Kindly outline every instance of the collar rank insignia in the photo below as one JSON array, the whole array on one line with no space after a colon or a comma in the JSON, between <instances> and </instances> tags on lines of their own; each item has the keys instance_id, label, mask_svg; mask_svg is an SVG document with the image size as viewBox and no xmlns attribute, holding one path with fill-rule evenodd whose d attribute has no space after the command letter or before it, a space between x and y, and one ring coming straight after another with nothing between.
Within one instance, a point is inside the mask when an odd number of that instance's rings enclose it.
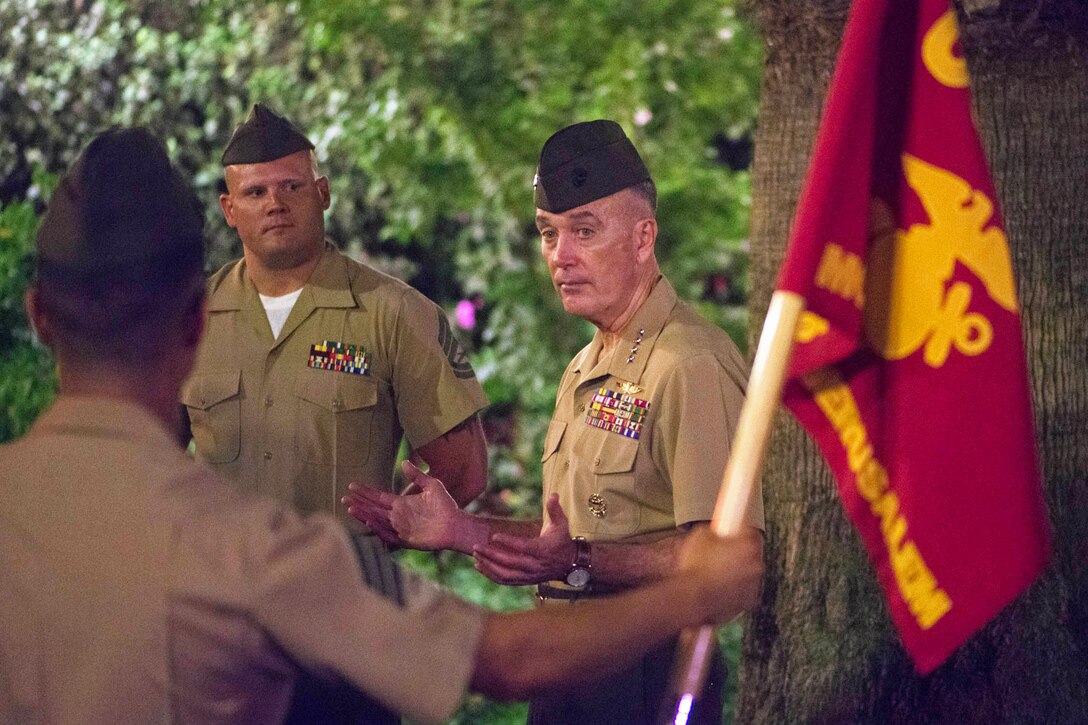
<instances>
[{"instance_id":1,"label":"collar rank insignia","mask_svg":"<svg viewBox=\"0 0 1088 725\"><path fill-rule=\"evenodd\" d=\"M308 367L318 369L342 372L355 375L369 375L370 358L361 345L353 345L335 341L327 340L319 344L311 345L308 361Z\"/></svg>"},{"instance_id":2,"label":"collar rank insignia","mask_svg":"<svg viewBox=\"0 0 1088 725\"><path fill-rule=\"evenodd\" d=\"M626 393L601 387L593 397L585 421L588 425L638 440L649 406L649 402ZM633 386L640 391L639 386Z\"/></svg>"}]
</instances>

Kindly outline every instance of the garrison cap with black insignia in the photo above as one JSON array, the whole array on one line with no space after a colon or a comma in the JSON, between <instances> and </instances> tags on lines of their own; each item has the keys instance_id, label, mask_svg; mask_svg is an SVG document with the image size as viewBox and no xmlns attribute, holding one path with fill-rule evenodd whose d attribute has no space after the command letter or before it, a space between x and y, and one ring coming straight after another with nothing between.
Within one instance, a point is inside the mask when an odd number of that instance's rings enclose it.
<instances>
[{"instance_id":1,"label":"garrison cap with black insignia","mask_svg":"<svg viewBox=\"0 0 1088 725\"><path fill-rule=\"evenodd\" d=\"M314 149L314 145L291 122L275 113L262 103L256 103L253 107L246 121L236 127L221 157L221 162L223 166L269 162L300 151Z\"/></svg>"},{"instance_id":2,"label":"garrison cap with black insignia","mask_svg":"<svg viewBox=\"0 0 1088 725\"><path fill-rule=\"evenodd\" d=\"M187 182L173 166L161 141L145 128L113 128L99 135L89 143L60 181L51 198L36 237L37 256L40 261L74 272L90 274L106 273L139 264L171 264L204 266L203 207Z\"/></svg>"},{"instance_id":3,"label":"garrison cap with black insignia","mask_svg":"<svg viewBox=\"0 0 1088 725\"><path fill-rule=\"evenodd\" d=\"M564 128L552 135L543 146L534 183L534 198L536 207L548 212L560 213L610 195L651 178L648 170L631 142L617 123L607 120L596 120L574 124Z\"/></svg>"}]
</instances>

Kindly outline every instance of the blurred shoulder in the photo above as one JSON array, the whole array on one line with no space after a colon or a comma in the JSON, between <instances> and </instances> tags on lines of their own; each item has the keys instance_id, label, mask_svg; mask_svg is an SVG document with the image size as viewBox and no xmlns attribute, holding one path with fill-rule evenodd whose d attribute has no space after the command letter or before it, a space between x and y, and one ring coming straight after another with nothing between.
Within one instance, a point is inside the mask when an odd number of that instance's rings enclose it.
<instances>
[{"instance_id":1,"label":"blurred shoulder","mask_svg":"<svg viewBox=\"0 0 1088 725\"><path fill-rule=\"evenodd\" d=\"M190 460L173 479L162 484L156 496L158 516L170 528L175 543L190 565L218 568L228 577L247 577L284 551L312 548L319 541L319 548L333 549L349 547L345 530L333 517L325 514L302 515L283 503L267 498L239 493L212 471L198 461Z\"/></svg>"}]
</instances>

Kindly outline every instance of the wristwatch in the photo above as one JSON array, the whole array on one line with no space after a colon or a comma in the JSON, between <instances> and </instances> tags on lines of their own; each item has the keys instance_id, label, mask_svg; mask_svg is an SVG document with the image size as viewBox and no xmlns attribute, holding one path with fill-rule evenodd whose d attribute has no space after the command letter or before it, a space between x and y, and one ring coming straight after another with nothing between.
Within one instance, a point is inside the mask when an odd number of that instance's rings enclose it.
<instances>
[{"instance_id":1,"label":"wristwatch","mask_svg":"<svg viewBox=\"0 0 1088 725\"><path fill-rule=\"evenodd\" d=\"M566 577L565 581L569 586L581 588L589 584L591 577L591 552L590 543L583 537L577 536L572 538L575 548L575 552L571 567Z\"/></svg>"}]
</instances>

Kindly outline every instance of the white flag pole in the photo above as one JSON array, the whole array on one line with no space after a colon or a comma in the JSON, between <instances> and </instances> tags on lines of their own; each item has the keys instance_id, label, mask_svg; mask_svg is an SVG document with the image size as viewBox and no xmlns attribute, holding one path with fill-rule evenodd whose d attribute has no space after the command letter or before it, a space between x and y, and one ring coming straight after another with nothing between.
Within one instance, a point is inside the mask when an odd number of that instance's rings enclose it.
<instances>
[{"instance_id":1,"label":"white flag pole","mask_svg":"<svg viewBox=\"0 0 1088 725\"><path fill-rule=\"evenodd\" d=\"M716 534L723 537L741 532L748 504L759 478L774 419L780 400L796 328L804 307L804 299L795 293L776 291L772 296L752 368L745 399L719 493L711 527ZM683 632L677 657L673 664L671 690L677 704L666 722L676 725L685 725L695 700L702 691L712 650L717 645L714 626L704 626Z\"/></svg>"}]
</instances>

